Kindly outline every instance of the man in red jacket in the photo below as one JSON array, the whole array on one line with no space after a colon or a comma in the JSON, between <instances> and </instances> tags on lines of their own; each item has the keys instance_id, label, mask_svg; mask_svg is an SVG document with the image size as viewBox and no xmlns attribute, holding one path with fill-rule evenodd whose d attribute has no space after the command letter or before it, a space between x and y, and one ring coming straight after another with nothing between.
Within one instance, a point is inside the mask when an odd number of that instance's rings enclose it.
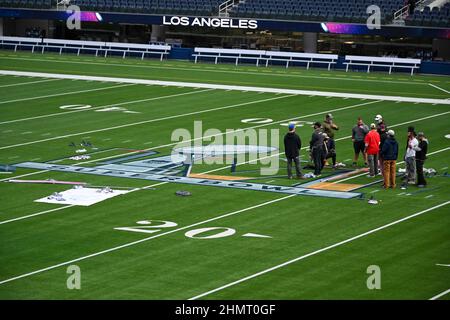
<instances>
[{"instance_id":1,"label":"man in red jacket","mask_svg":"<svg viewBox=\"0 0 450 320\"><path fill-rule=\"evenodd\" d=\"M374 177L378 172L378 156L380 149L380 136L374 123L372 123L370 127L371 129L367 135L366 135L364 140L365 144L366 152L368 156L369 168L369 177Z\"/></svg>"}]
</instances>

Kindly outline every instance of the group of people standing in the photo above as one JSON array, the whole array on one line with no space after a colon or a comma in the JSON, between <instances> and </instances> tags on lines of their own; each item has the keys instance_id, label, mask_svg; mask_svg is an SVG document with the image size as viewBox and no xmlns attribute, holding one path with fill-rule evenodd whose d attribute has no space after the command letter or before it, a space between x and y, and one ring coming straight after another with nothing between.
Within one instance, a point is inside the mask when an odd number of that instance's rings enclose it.
<instances>
[{"instance_id":1,"label":"group of people standing","mask_svg":"<svg viewBox=\"0 0 450 320\"><path fill-rule=\"evenodd\" d=\"M383 188L396 188L396 166L399 153L399 145L396 139L394 130L389 130L381 115L377 115L370 127L365 124L362 119L358 118L357 123L352 129L352 139L354 150L353 166L357 166L359 155L362 154L365 165L369 167L369 177L374 177L380 173L383 177ZM332 114L327 114L323 123L317 122L313 125L314 129L310 142L310 156L314 166L314 175L319 177L328 159L332 160L333 169L336 167L336 151L334 137L339 127L334 123ZM415 184L419 187L426 187L423 168L428 148L428 142L423 132L416 133L413 127L409 127L405 153L406 172L404 178L406 184ZM295 132L295 124L289 124L289 131L284 138L285 152L288 164L288 177L292 180L292 164L295 163L297 178L303 178L300 167L299 154L301 147L301 139Z\"/></svg>"},{"instance_id":2,"label":"group of people standing","mask_svg":"<svg viewBox=\"0 0 450 320\"><path fill-rule=\"evenodd\" d=\"M333 167L336 167L336 154L334 137L335 131L340 129L334 122L332 114L327 114L323 123L315 122L313 126L314 130L309 144L310 150L310 157L314 165L314 174L316 177L321 175L321 173L328 159L331 159ZM297 178L303 178L301 171L299 159L299 151L301 148L301 139L295 132L295 124L291 123L288 125L289 131L284 137L285 153L287 160L288 177L292 180L292 164L295 163Z\"/></svg>"}]
</instances>

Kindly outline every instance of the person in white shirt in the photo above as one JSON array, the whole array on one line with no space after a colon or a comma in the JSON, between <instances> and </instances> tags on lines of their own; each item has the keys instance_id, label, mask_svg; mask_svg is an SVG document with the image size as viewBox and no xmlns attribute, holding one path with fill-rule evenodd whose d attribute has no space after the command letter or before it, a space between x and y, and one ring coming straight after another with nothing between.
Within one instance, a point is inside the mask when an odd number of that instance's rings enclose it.
<instances>
[{"instance_id":1,"label":"person in white shirt","mask_svg":"<svg viewBox=\"0 0 450 320\"><path fill-rule=\"evenodd\" d=\"M407 147L405 155L405 161L406 167L405 182L409 184L416 184L416 151L420 151L419 144L415 134L414 130L409 130L408 134L408 138Z\"/></svg>"}]
</instances>

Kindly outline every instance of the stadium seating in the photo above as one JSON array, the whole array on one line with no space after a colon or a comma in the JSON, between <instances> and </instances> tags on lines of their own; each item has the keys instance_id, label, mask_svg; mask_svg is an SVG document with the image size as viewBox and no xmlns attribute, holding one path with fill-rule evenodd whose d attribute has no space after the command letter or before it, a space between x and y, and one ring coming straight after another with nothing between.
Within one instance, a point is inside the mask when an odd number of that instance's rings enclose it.
<instances>
[{"instance_id":1,"label":"stadium seating","mask_svg":"<svg viewBox=\"0 0 450 320\"><path fill-rule=\"evenodd\" d=\"M362 22L366 21L368 16L366 12L367 7L373 4L373 0L342 0L338 1L332 0L319 0L315 1L301 0L280 0L276 1L268 0L248 0L233 9L232 16L273 18L282 19L328 21L353 22ZM382 13L382 19L386 19L403 6L404 6L404 0L379 0L376 4L380 6Z\"/></svg>"},{"instance_id":2,"label":"stadium seating","mask_svg":"<svg viewBox=\"0 0 450 320\"><path fill-rule=\"evenodd\" d=\"M233 8L230 13L232 17L255 18L262 18L292 20L332 21L362 23L366 21L368 16L366 12L367 7L373 4L373 0L318 0L314 1L306 0L246 0ZM225 0L72 0L70 4L76 4L84 10L133 12L138 13L159 14L196 15L217 15L219 4ZM423 11L417 10L407 18L406 23L412 25L443 27L449 27L450 13L450 3L447 3L443 8L435 7L431 9L427 6ZM0 7L35 8L51 8L51 3L55 4L55 0L0 0ZM404 6L405 0L377 0L377 5L381 7L383 23L390 22L393 17L393 13Z\"/></svg>"},{"instance_id":3,"label":"stadium seating","mask_svg":"<svg viewBox=\"0 0 450 320\"><path fill-rule=\"evenodd\" d=\"M211 15L217 13L218 7L222 0L72 0L71 3L77 5L86 10L111 11L119 11L156 14L170 14L203 15Z\"/></svg>"},{"instance_id":4,"label":"stadium seating","mask_svg":"<svg viewBox=\"0 0 450 320\"><path fill-rule=\"evenodd\" d=\"M450 27L450 3L446 3L442 8L435 7L431 10L428 6L423 9L423 11L417 9L413 14L408 16L406 20L407 25L431 26L446 27Z\"/></svg>"},{"instance_id":5,"label":"stadium seating","mask_svg":"<svg viewBox=\"0 0 450 320\"><path fill-rule=\"evenodd\" d=\"M0 0L0 7L4 7L25 8L40 8L44 9L51 8L52 6L52 0Z\"/></svg>"}]
</instances>

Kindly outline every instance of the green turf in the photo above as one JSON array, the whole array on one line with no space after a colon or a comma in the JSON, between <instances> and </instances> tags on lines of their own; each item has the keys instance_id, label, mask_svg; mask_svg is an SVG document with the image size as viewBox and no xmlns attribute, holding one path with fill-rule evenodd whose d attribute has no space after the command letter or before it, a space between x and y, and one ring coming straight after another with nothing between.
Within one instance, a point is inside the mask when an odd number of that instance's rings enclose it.
<instances>
[{"instance_id":1,"label":"green turf","mask_svg":"<svg viewBox=\"0 0 450 320\"><path fill-rule=\"evenodd\" d=\"M359 115L369 124L376 114L383 114L389 126L397 132L402 158L408 124L425 133L430 140L430 155L425 166L435 168L439 175L428 179L429 185L424 191L412 186L405 190L381 190L380 183L360 189L366 200L345 200L300 196L283 199L283 194L166 183L151 190L141 190L88 207L72 207L6 223L2 222L61 207L57 205L32 202L54 192L70 189L70 186L0 183L0 298L5 299L188 299L432 207L449 201L448 164L450 107L446 105L418 104L264 93L137 85L65 80L45 81L41 78L0 76L0 163L60 161L64 164L82 164L68 159L76 150L68 144L89 139L99 150L90 150L92 158L81 165L92 166L105 159L120 156L132 150L151 149L168 155L176 143L171 138L172 131L181 127L192 131L194 121L203 121L203 129L280 129L279 145L286 129L278 124L293 119L312 122L322 119L331 110L340 129L336 135L338 161L350 166L352 156L351 129ZM448 240L449 209L447 205L387 228L203 297L212 299L428 299L448 289L450 282L450 269L435 264L450 264ZM450 98L448 94L429 85L434 84L449 91L450 82L448 77L350 73L292 68L216 65L176 61L164 61L46 55L0 51L0 69L259 86L429 98ZM51 179L87 182L96 186L142 187L156 184L151 181L19 169L13 174L1 174L0 179L29 174L22 179ZM272 157L281 169L272 177L259 176L260 163L238 165L235 175L250 177L256 182L290 186L299 182L286 179L285 161ZM177 226L149 234L113 230L117 227L132 227L138 221L149 219L176 222ZM224 238L204 240L186 238L186 231L207 227L226 227L236 229L236 234ZM66 267L75 263L81 268L82 290L68 290ZM380 265L382 290L369 290L366 286L368 265ZM192 172L232 175L228 164L195 164ZM273 119L273 123L262 125L245 124L240 120L259 117ZM297 128L306 148L312 131L309 124ZM112 251L95 254L151 236L155 238ZM377 180L361 176L347 182L363 185ZM59 107L79 104L93 107L82 111L63 109ZM192 191L192 197L181 198L174 195L177 190ZM273 238L246 238L245 233L268 235ZM366 203L371 195L381 201L376 207ZM110 107L126 108L118 111L98 111ZM5 283L1 282L22 275L26 276ZM325 168L325 174L334 174L333 170ZM307 160L307 151L302 150L303 159Z\"/></svg>"}]
</instances>

